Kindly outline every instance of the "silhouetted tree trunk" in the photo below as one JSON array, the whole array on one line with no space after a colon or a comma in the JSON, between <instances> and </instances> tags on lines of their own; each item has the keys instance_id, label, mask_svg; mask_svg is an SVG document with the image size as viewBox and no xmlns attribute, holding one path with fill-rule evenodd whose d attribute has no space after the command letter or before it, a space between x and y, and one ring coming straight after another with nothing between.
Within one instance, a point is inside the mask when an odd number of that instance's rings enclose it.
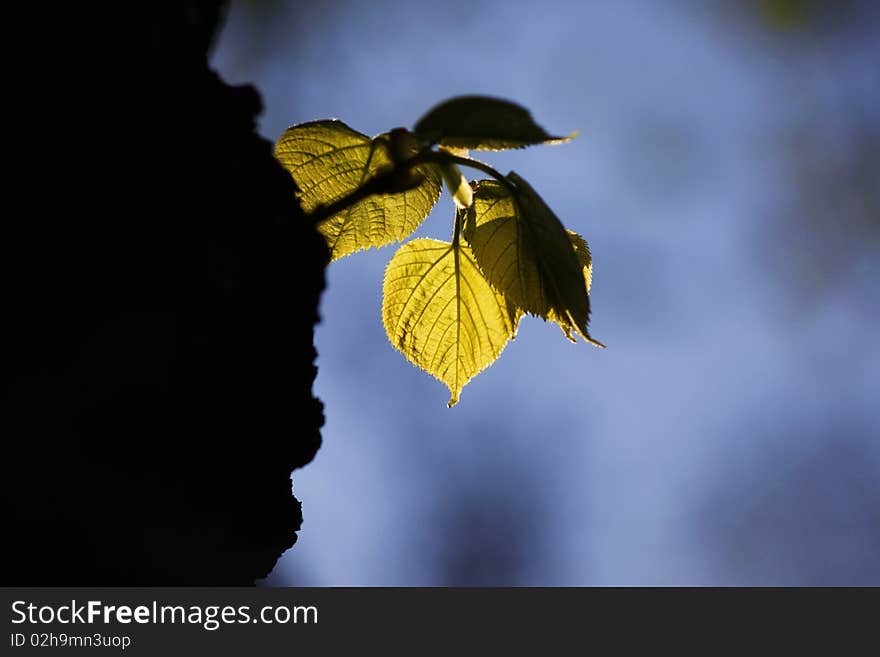
<instances>
[{"instance_id":1,"label":"silhouetted tree trunk","mask_svg":"<svg viewBox=\"0 0 880 657\"><path fill-rule=\"evenodd\" d=\"M27 126L7 125L7 132L23 131L31 157L20 163L24 188L7 191L25 205L15 216L6 257L6 318L13 335L5 340L5 549L2 584L249 584L268 573L283 550L293 545L301 520L300 505L291 492L290 471L309 463L319 446L322 408L310 391L315 374L312 337L326 256L324 244L295 203L293 180L274 160L271 145L254 132L261 99L252 87L229 87L208 69L206 54L219 24L220 3L187 1L116 7L126 15L78 16L79 7L62 16L52 4L32 24L44 43L25 45L24 60L39 52L47 61L24 76L17 103L30 108Z\"/></svg>"}]
</instances>

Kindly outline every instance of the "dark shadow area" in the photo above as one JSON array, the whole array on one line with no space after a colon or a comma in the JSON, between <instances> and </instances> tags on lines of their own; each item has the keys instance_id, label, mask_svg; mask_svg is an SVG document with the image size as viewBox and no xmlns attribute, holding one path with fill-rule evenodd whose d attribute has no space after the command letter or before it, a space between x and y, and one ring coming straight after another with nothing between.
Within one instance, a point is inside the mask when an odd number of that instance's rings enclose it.
<instances>
[{"instance_id":1,"label":"dark shadow area","mask_svg":"<svg viewBox=\"0 0 880 657\"><path fill-rule=\"evenodd\" d=\"M326 256L325 246L295 203L293 182L272 157L272 145L254 132L262 101L254 88L226 86L208 67L206 56L222 15L222 3L188 1L125 5L96 17L73 9L27 18L28 26L39 26L43 68L26 72L21 91L32 109L24 128L38 155L26 165L25 209L15 218L11 251L5 257L10 336L5 345L4 515L7 551L1 580L4 585L250 584L270 571L279 555L294 543L301 520L300 504L291 493L291 471L308 463L320 445L321 405L312 395L315 353L312 339Z\"/></svg>"}]
</instances>

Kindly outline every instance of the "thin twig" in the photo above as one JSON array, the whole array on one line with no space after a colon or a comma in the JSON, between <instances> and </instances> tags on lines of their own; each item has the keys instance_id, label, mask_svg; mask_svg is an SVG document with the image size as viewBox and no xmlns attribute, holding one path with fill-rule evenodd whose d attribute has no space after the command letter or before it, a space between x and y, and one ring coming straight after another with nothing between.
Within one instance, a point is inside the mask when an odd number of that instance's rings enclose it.
<instances>
[{"instance_id":1,"label":"thin twig","mask_svg":"<svg viewBox=\"0 0 880 657\"><path fill-rule=\"evenodd\" d=\"M319 225L339 213L370 196L377 194L403 192L416 186L401 188L399 182L412 169L420 164L429 163L446 164L453 163L480 170L496 179L512 192L516 192L516 186L499 172L487 164L467 157L458 156L444 151L425 150L397 164L393 169L376 175L369 179L350 193L327 205L319 205L308 215L315 225Z\"/></svg>"},{"instance_id":2,"label":"thin twig","mask_svg":"<svg viewBox=\"0 0 880 657\"><path fill-rule=\"evenodd\" d=\"M395 172L392 170L387 172L374 176L345 196L327 205L319 205L308 215L315 225L319 225L335 215L343 211L371 195L383 193L391 188L392 177Z\"/></svg>"},{"instance_id":3,"label":"thin twig","mask_svg":"<svg viewBox=\"0 0 880 657\"><path fill-rule=\"evenodd\" d=\"M480 161L468 157L458 156L445 151L430 151L426 153L425 161L443 163L453 163L477 169L487 173L505 186L512 192L516 192L516 187L508 179L495 169L489 165Z\"/></svg>"}]
</instances>

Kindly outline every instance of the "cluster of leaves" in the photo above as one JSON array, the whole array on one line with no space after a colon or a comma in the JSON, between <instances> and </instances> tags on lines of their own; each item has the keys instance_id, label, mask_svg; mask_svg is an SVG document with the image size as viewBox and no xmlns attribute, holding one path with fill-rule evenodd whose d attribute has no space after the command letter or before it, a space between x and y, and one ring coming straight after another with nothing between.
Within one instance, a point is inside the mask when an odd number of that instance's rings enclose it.
<instances>
[{"instance_id":1,"label":"cluster of leaves","mask_svg":"<svg viewBox=\"0 0 880 657\"><path fill-rule=\"evenodd\" d=\"M469 150L499 150L565 142L576 136L554 137L537 125L527 110L507 101L483 97L456 97L437 106L418 121L412 131L401 128L371 138L336 120L313 121L288 128L277 142L275 155L297 182L299 200L326 239L333 260L370 247L378 247L406 238L423 222L439 198L444 181L456 204L452 242L421 238L401 246L387 266L383 288L383 321L389 340L406 358L445 384L451 392L449 407L457 403L462 386L494 361L515 334L522 314L531 314L557 323L572 343L576 336L601 347L588 333L591 256L585 239L566 229L531 186L513 171L505 177L488 165L468 156ZM459 169L461 164L490 174L492 179L468 182Z\"/></svg>"}]
</instances>

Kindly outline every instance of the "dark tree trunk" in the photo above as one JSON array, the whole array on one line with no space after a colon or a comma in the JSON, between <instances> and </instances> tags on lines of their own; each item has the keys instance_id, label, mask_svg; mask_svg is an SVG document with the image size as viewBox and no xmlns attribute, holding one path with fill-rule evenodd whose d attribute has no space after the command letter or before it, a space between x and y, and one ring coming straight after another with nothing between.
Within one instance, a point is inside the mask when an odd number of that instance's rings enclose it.
<instances>
[{"instance_id":1,"label":"dark tree trunk","mask_svg":"<svg viewBox=\"0 0 880 657\"><path fill-rule=\"evenodd\" d=\"M272 145L254 133L261 100L253 87L229 87L207 68L207 54L222 12L215 2L183 1L125 7L126 15L58 16L53 5L33 24L44 24L48 64L30 72L22 96L34 107L25 130L31 153L23 189L13 191L26 205L16 216L5 262L7 323L14 335L6 339L5 452L6 551L2 584L250 584L270 571L279 555L294 543L301 520L300 504L291 493L291 471L308 463L319 446L322 408L310 391L315 374L313 334L327 253L323 243L294 200L294 183L272 157Z\"/></svg>"}]
</instances>

